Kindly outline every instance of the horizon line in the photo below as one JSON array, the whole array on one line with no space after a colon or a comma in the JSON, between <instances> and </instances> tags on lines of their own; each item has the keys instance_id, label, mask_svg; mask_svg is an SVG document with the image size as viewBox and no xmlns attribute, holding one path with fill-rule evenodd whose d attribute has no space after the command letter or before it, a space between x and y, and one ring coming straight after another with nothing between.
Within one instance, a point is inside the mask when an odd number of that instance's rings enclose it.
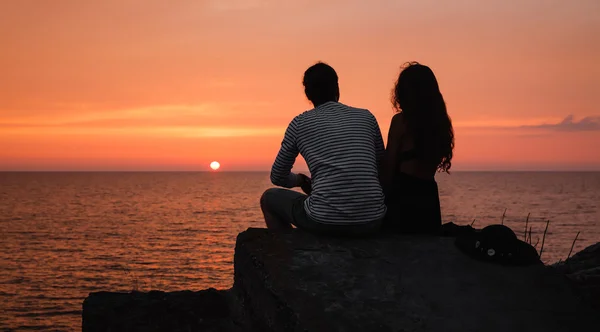
<instances>
[{"instance_id":1,"label":"horizon line","mask_svg":"<svg viewBox=\"0 0 600 332\"><path fill-rule=\"evenodd\" d=\"M204 170L0 170L0 173L270 173L270 170L224 170L220 171ZM568 172L573 173L589 173L600 172L600 169L592 169L588 170L576 169L558 169L554 170L550 169L543 169L535 170L529 169L521 170L517 169L513 170L499 169L497 170L459 170L451 171L450 174L455 173L543 173L560 172L564 173ZM299 170L294 173L309 173L309 170ZM435 174L443 174L441 171Z\"/></svg>"}]
</instances>

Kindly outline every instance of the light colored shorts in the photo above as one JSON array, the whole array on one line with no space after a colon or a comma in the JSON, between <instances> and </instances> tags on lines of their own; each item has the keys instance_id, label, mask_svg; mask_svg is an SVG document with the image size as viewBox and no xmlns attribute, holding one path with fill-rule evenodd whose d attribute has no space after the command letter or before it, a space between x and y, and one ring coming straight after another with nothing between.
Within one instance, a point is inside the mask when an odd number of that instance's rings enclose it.
<instances>
[{"instance_id":1,"label":"light colored shorts","mask_svg":"<svg viewBox=\"0 0 600 332\"><path fill-rule=\"evenodd\" d=\"M270 213L278 217L279 219L287 221L300 229L313 233L336 236L363 237L369 236L378 232L381 226L382 220L374 222L351 224L339 224L323 223L312 219L306 212L304 208L304 202L309 196L299 192L282 188L272 188L265 191L261 199L261 205Z\"/></svg>"}]
</instances>

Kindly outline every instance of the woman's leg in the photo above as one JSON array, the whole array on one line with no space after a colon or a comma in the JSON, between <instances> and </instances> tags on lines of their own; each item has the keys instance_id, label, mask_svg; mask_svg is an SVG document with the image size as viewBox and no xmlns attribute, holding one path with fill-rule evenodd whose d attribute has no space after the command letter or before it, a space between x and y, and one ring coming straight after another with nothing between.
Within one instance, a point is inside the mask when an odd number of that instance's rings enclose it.
<instances>
[{"instance_id":1,"label":"woman's leg","mask_svg":"<svg viewBox=\"0 0 600 332\"><path fill-rule=\"evenodd\" d=\"M283 230L292 228L292 222L294 217L293 212L293 206L295 201L305 197L304 194L291 190L279 188L272 188L265 191L261 197L260 204L265 220L267 228L275 230Z\"/></svg>"}]
</instances>

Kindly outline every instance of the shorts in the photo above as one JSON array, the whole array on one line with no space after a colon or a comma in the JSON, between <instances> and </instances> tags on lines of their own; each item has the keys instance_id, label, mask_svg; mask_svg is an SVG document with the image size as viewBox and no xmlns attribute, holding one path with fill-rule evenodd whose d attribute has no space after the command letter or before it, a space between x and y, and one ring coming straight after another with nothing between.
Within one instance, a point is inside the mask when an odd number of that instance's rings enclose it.
<instances>
[{"instance_id":1,"label":"shorts","mask_svg":"<svg viewBox=\"0 0 600 332\"><path fill-rule=\"evenodd\" d=\"M362 223L335 224L329 223L323 223L312 219L306 212L304 207L304 203L308 196L302 193L288 189L278 188L272 188L265 191L261 200L262 206L270 213L276 216L280 219L287 221L300 229L313 233L336 236L363 237L377 233L381 226L382 220L374 222Z\"/></svg>"}]
</instances>

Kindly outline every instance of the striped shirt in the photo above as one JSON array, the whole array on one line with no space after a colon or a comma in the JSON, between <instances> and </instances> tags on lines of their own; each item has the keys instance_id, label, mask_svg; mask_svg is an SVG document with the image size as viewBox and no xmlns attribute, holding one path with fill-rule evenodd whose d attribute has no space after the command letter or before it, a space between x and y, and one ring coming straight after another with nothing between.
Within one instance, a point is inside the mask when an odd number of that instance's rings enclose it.
<instances>
[{"instance_id":1,"label":"striped shirt","mask_svg":"<svg viewBox=\"0 0 600 332\"><path fill-rule=\"evenodd\" d=\"M386 211L384 196L378 177L378 168L384 153L384 144L377 121L370 111L351 107L335 102L328 102L294 117L287 129L282 144L271 171L271 182L275 185L291 189L297 182L297 175L291 171L298 154L302 155L306 161L312 178L312 194L305 200L304 207L310 219L323 223L350 224L371 222L383 218Z\"/></svg>"}]
</instances>

